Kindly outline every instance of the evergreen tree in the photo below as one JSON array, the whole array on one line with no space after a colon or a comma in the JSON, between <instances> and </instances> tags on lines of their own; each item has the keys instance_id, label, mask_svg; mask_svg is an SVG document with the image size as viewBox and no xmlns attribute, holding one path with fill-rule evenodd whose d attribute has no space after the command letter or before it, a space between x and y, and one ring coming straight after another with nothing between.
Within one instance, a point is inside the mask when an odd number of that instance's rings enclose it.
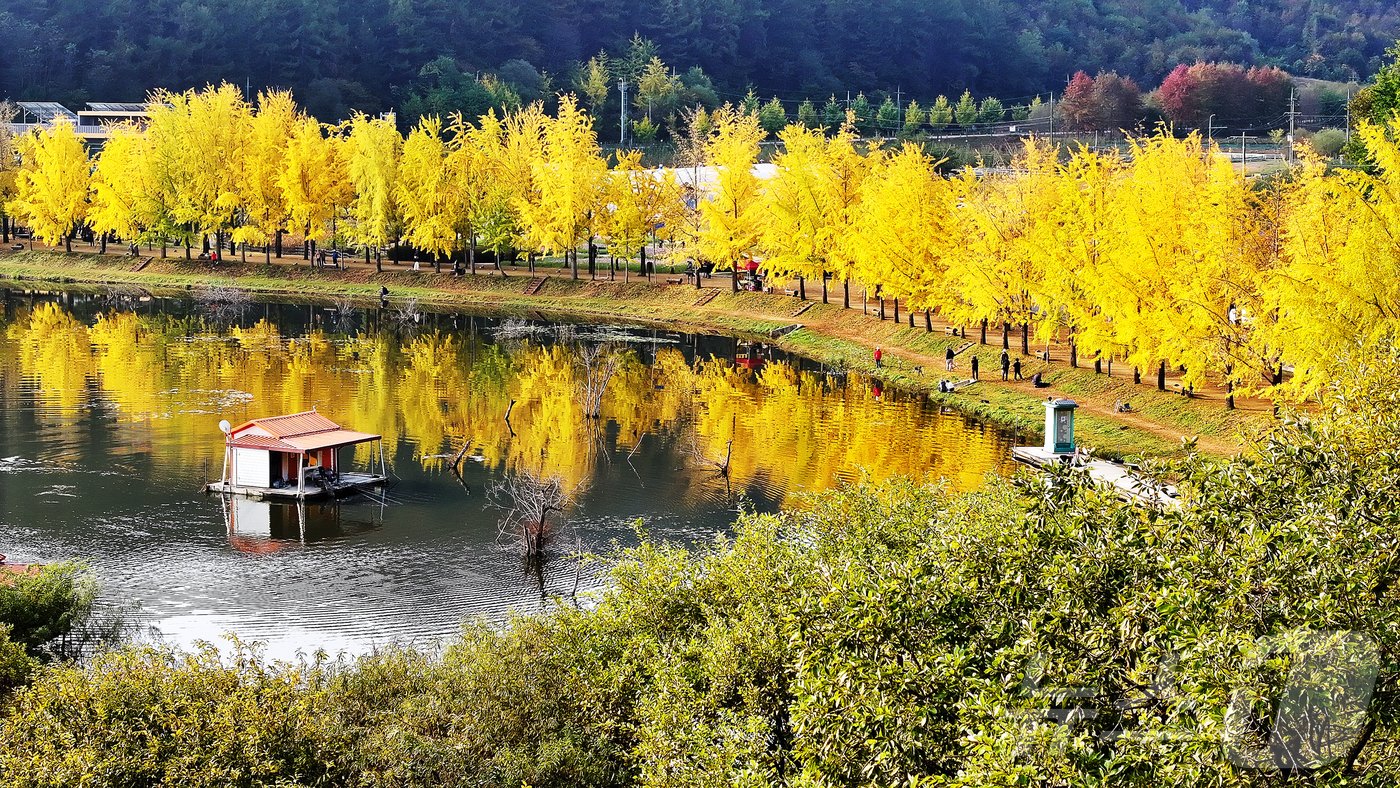
<instances>
[{"instance_id":1,"label":"evergreen tree","mask_svg":"<svg viewBox=\"0 0 1400 788\"><path fill-rule=\"evenodd\" d=\"M834 95L831 95L823 107L821 115L821 125L829 131L833 131L841 126L845 119L845 111L841 104Z\"/></svg>"},{"instance_id":2,"label":"evergreen tree","mask_svg":"<svg viewBox=\"0 0 1400 788\"><path fill-rule=\"evenodd\" d=\"M982 123L997 123L1003 121L1005 117L1005 109L1002 103L999 99L992 97L988 97L982 101L977 112L977 122Z\"/></svg>"},{"instance_id":3,"label":"evergreen tree","mask_svg":"<svg viewBox=\"0 0 1400 788\"><path fill-rule=\"evenodd\" d=\"M821 125L817 110L813 102L809 99L804 99L799 105L797 111L796 122L808 128L816 128Z\"/></svg>"},{"instance_id":4,"label":"evergreen tree","mask_svg":"<svg viewBox=\"0 0 1400 788\"><path fill-rule=\"evenodd\" d=\"M882 136L892 136L900 130L900 113L899 109L891 98L887 97L881 104L876 112L875 119L875 125L878 133Z\"/></svg>"},{"instance_id":5,"label":"evergreen tree","mask_svg":"<svg viewBox=\"0 0 1400 788\"><path fill-rule=\"evenodd\" d=\"M787 125L787 118L785 110L780 100L775 96L759 109L758 118L760 125L768 135L775 135Z\"/></svg>"},{"instance_id":6,"label":"evergreen tree","mask_svg":"<svg viewBox=\"0 0 1400 788\"><path fill-rule=\"evenodd\" d=\"M953 109L947 97L939 94L929 111L929 124L935 130L942 130L952 123L954 119Z\"/></svg>"},{"instance_id":7,"label":"evergreen tree","mask_svg":"<svg viewBox=\"0 0 1400 788\"><path fill-rule=\"evenodd\" d=\"M873 130L873 114L871 105L863 93L858 93L850 105L850 110L854 115L855 128L863 134L870 134Z\"/></svg>"},{"instance_id":8,"label":"evergreen tree","mask_svg":"<svg viewBox=\"0 0 1400 788\"><path fill-rule=\"evenodd\" d=\"M978 117L978 107L970 91L966 89L953 109L953 119L959 126L966 126L975 123Z\"/></svg>"},{"instance_id":9,"label":"evergreen tree","mask_svg":"<svg viewBox=\"0 0 1400 788\"><path fill-rule=\"evenodd\" d=\"M916 100L911 100L905 109L901 134L907 138L917 135L928 120L928 114Z\"/></svg>"}]
</instances>

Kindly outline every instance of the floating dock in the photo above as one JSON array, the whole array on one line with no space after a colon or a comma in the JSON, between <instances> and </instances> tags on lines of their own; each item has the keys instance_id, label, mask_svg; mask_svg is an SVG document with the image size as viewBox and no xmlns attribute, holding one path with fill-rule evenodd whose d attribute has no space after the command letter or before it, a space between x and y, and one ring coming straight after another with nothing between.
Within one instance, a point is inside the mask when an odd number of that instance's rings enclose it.
<instances>
[{"instance_id":1,"label":"floating dock","mask_svg":"<svg viewBox=\"0 0 1400 788\"><path fill-rule=\"evenodd\" d=\"M1011 454L1015 460L1024 464L1041 469L1067 464L1084 473L1097 484L1108 487L1121 498L1127 501L1167 507L1176 506L1178 501L1176 489L1170 485L1160 485L1142 478L1126 465L1106 460L1090 459L1078 454L1065 454L1048 451L1041 447L1013 447Z\"/></svg>"},{"instance_id":2,"label":"floating dock","mask_svg":"<svg viewBox=\"0 0 1400 788\"><path fill-rule=\"evenodd\" d=\"M1134 469L1121 463L1091 458L1079 452L1074 441L1074 416L1077 405L1073 400L1050 398L1045 403L1045 441L1043 446L1022 446L1011 449L1012 457L1018 462L1041 469L1067 465L1087 475L1095 483L1110 489L1120 498L1127 501L1170 508L1178 505L1177 491L1172 485L1158 484L1137 474Z\"/></svg>"}]
</instances>

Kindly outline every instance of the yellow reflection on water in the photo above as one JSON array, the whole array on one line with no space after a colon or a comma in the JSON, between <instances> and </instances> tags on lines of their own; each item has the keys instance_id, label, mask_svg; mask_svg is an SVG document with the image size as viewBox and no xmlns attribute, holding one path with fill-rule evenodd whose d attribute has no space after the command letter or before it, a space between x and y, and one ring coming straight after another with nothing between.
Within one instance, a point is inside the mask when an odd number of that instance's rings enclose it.
<instances>
[{"instance_id":1,"label":"yellow reflection on water","mask_svg":"<svg viewBox=\"0 0 1400 788\"><path fill-rule=\"evenodd\" d=\"M685 473L697 473L730 454L730 481L735 488L760 487L779 501L795 491L825 488L867 473L876 480L893 476L944 477L961 490L979 486L987 473L1008 468L1008 441L996 432L936 411L918 397L878 391L878 384L857 375L829 376L771 360L755 372L718 357L689 361L678 347L661 348L650 366L623 346L597 421L586 418L581 389L586 372L575 346L531 341L492 342L435 329L400 337L390 330L336 336L320 330L288 338L267 318L247 327L221 328L199 319L111 311L85 323L59 304L39 303L13 316L0 351L5 398L13 406L22 383L44 423L61 428L100 402L131 435L122 443L166 463L215 463L223 448L216 423L316 408L350 428L383 434L387 453L397 457L403 440L417 462L438 469L469 440L480 460L497 471L526 468L561 477L568 485L586 484L599 468L649 441L662 441L684 456Z\"/></svg>"}]
</instances>

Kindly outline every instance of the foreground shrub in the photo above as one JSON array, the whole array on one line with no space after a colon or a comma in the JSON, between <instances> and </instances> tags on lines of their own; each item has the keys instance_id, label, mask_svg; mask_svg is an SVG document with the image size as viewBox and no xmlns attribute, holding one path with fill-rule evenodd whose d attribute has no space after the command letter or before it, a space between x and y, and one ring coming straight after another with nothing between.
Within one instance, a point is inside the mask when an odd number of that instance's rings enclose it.
<instances>
[{"instance_id":1,"label":"foreground shrub","mask_svg":"<svg viewBox=\"0 0 1400 788\"><path fill-rule=\"evenodd\" d=\"M734 535L700 551L648 544L618 555L608 588L592 608L515 621L502 631L471 626L439 656L394 649L346 664L268 665L243 648L233 658L138 649L107 655L88 668L47 668L0 722L0 774L16 785L285 785L578 786L1135 785L1150 786L1392 785L1400 778L1394 657L1400 642L1400 396L1395 359L1361 360L1368 379L1333 389L1326 412L1278 425L1244 460L1192 460L1173 469L1185 496L1178 507L1156 508L1122 502L1071 474L997 481L968 496L909 481L856 487L814 496L795 512L741 518Z\"/></svg>"}]
</instances>

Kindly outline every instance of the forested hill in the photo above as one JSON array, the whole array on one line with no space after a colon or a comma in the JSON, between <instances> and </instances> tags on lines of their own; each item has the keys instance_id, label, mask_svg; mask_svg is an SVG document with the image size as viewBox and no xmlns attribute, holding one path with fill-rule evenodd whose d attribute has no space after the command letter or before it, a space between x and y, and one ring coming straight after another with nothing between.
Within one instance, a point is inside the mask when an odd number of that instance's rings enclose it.
<instances>
[{"instance_id":1,"label":"forested hill","mask_svg":"<svg viewBox=\"0 0 1400 788\"><path fill-rule=\"evenodd\" d=\"M1010 99L1062 88L1074 70L1115 70L1153 86L1176 64L1201 59L1278 65L1294 74L1331 79L1364 78L1377 68L1385 50L1400 34L1400 4L1392 0L659 0L50 0L0 0L0 93L14 99L138 100L152 87L184 88L225 80L241 85L289 87L323 118L344 114L349 108L381 110L399 103L425 79L424 66L447 55L463 73L507 69L528 83L534 69L553 75L553 82L526 84L521 91L568 86L579 63L603 49L622 56L635 33L656 42L656 55L682 72L701 66L721 99L739 97L749 88L786 99L901 89L912 96L956 95L965 88Z\"/></svg>"}]
</instances>

